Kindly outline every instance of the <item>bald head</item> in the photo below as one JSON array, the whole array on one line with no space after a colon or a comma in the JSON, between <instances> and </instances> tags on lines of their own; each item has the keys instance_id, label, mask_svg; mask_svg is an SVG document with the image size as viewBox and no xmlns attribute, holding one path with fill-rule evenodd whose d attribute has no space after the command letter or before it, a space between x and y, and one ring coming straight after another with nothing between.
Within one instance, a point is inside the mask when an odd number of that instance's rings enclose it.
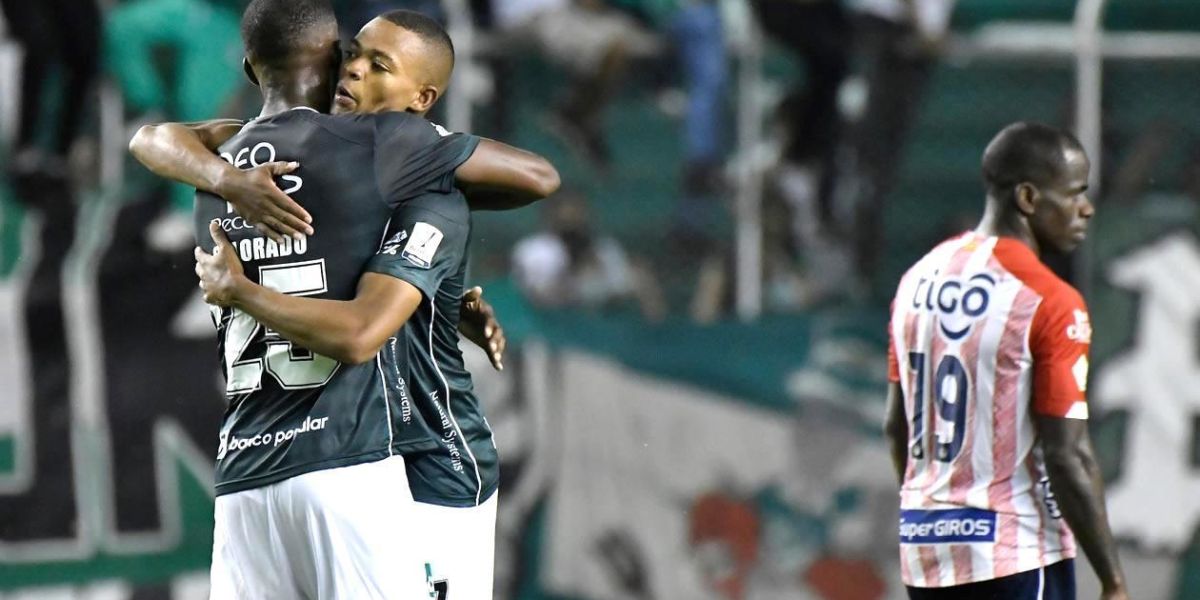
<instances>
[{"instance_id":1,"label":"bald head","mask_svg":"<svg viewBox=\"0 0 1200 600\"><path fill-rule=\"evenodd\" d=\"M1020 183L1030 183L1040 187L1045 186L1059 178L1067 167L1070 154L1083 153L1082 145L1070 132L1044 124L1033 122L1017 122L1002 129L987 146L982 159L982 172L990 194L1006 198Z\"/></svg>"}]
</instances>

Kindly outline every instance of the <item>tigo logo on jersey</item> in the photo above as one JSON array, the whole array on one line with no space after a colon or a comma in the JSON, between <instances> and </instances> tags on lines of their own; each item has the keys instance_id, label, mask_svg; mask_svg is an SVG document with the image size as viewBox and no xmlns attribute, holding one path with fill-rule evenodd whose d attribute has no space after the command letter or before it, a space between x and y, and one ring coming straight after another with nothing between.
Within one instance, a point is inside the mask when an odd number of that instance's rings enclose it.
<instances>
[{"instance_id":1,"label":"tigo logo on jersey","mask_svg":"<svg viewBox=\"0 0 1200 600\"><path fill-rule=\"evenodd\" d=\"M1090 344L1092 335L1092 329L1089 316L1085 310L1074 309L1074 323L1068 326L1066 330L1067 337L1072 340L1082 344Z\"/></svg>"},{"instance_id":2,"label":"tigo logo on jersey","mask_svg":"<svg viewBox=\"0 0 1200 600\"><path fill-rule=\"evenodd\" d=\"M968 334L973 323L986 313L990 300L990 292L996 282L992 276L986 273L980 273L972 276L964 281L954 276L939 279L935 277L930 279L922 277L918 282L912 298L912 309L936 310L940 314L939 329L946 338L953 341L962 339Z\"/></svg>"},{"instance_id":3,"label":"tigo logo on jersey","mask_svg":"<svg viewBox=\"0 0 1200 600\"><path fill-rule=\"evenodd\" d=\"M401 255L405 259L417 266L427 269L431 267L433 258L440 243L444 237L442 232L431 224L424 222L417 222L413 227L411 235Z\"/></svg>"},{"instance_id":4,"label":"tigo logo on jersey","mask_svg":"<svg viewBox=\"0 0 1200 600\"><path fill-rule=\"evenodd\" d=\"M996 516L995 512L974 508L962 508L946 510L902 510L899 523L899 536L902 544L927 544L989 542L995 542Z\"/></svg>"}]
</instances>

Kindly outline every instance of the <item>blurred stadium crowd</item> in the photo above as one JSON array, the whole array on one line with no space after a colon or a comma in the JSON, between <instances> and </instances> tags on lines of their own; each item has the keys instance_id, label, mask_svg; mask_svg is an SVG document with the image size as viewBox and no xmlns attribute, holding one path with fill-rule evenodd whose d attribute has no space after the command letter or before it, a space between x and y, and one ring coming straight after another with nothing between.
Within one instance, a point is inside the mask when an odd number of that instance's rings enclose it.
<instances>
[{"instance_id":1,"label":"blurred stadium crowd","mask_svg":"<svg viewBox=\"0 0 1200 600\"><path fill-rule=\"evenodd\" d=\"M480 261L478 274L485 279L513 270L517 286L533 304L603 310L632 308L655 320L675 311L706 322L728 315L733 297L732 259L733 202L743 166L766 173L778 215L772 214L765 264L769 310L786 313L829 301L869 299L881 247L879 208L895 184L906 138L949 23L953 0L756 0L745 4L686 0L523 0L448 2L429 0L346 0L336 2L347 38L375 14L399 7L432 14L472 38L452 93L468 97L473 131L503 139L527 139L570 166L572 197L591 210L547 211L539 225L527 215L494 231L515 249ZM241 52L237 0L140 0L98 4L90 0L27 3L5 2L7 65L21 76L7 102L21 107L9 113L7 173L18 185L35 177L68 178L94 188L100 141L97 89L103 80L120 96L122 130L153 121L250 116L257 100L236 65ZM772 40L771 62L784 72L757 91L770 106L768 135L737 158L734 52L764 33ZM190 206L190 191L179 186L170 191L171 206L150 223L146 235L151 247L167 251L190 245L183 216Z\"/></svg>"}]
</instances>

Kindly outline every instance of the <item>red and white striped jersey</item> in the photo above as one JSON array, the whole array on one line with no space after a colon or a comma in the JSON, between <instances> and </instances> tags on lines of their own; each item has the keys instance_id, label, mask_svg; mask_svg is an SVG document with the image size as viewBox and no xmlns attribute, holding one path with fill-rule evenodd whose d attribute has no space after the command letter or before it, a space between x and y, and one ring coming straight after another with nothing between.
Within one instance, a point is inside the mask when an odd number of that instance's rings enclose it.
<instances>
[{"instance_id":1,"label":"red and white striped jersey","mask_svg":"<svg viewBox=\"0 0 1200 600\"><path fill-rule=\"evenodd\" d=\"M901 384L909 427L909 458L901 492L900 540L902 577L907 586L944 587L998 578L1049 565L1075 555L1075 542L1052 497L1032 414L1087 419L1085 396L1091 328L1086 307L1078 292L1051 272L1027 246L1013 239L979 236L971 231L942 243L915 264L901 279L893 304L889 330L889 380Z\"/></svg>"}]
</instances>

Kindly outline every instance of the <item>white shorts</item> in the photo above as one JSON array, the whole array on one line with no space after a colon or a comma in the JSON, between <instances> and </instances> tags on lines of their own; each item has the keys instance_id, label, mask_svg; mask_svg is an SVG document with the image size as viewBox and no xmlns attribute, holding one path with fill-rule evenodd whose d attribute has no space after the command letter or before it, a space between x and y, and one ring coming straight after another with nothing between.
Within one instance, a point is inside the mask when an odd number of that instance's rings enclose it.
<instances>
[{"instance_id":1,"label":"white shorts","mask_svg":"<svg viewBox=\"0 0 1200 600\"><path fill-rule=\"evenodd\" d=\"M306 599L401 599L426 600L430 595L420 543L424 540L413 525L420 519L409 489L403 457L393 456L380 461L307 473L259 488L216 497L213 557L211 572L211 600Z\"/></svg>"},{"instance_id":2,"label":"white shorts","mask_svg":"<svg viewBox=\"0 0 1200 600\"><path fill-rule=\"evenodd\" d=\"M428 573L439 600L492 600L496 520L499 492L495 492L488 500L476 507L446 507L422 503L414 503L420 535L426 543L424 549L428 558Z\"/></svg>"}]
</instances>

